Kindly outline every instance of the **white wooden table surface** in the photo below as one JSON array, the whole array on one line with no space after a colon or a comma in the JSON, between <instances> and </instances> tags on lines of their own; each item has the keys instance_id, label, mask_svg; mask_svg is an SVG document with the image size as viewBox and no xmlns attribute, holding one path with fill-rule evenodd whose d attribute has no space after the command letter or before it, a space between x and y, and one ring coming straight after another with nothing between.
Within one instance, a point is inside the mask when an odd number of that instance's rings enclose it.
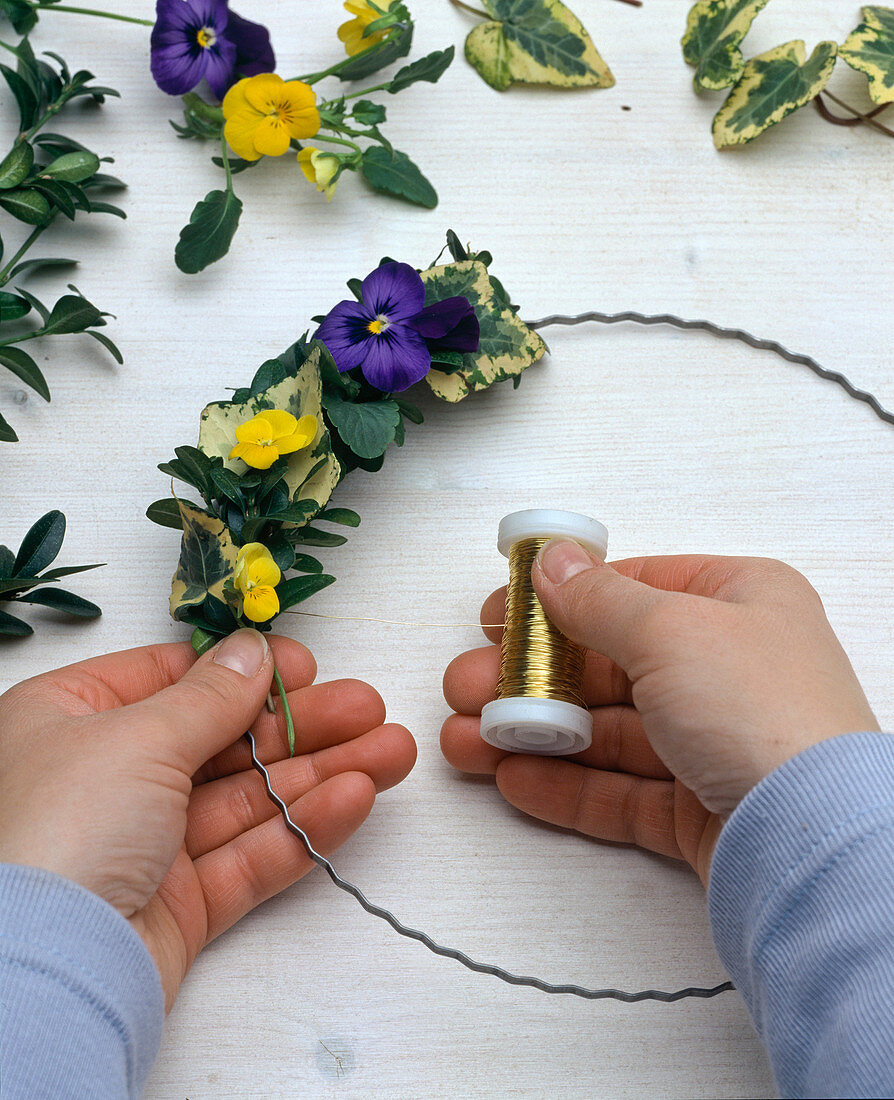
<instances>
[{"instance_id":1,"label":"white wooden table surface","mask_svg":"<svg viewBox=\"0 0 894 1100\"><path fill-rule=\"evenodd\" d=\"M105 608L101 621L73 628L35 607L36 636L0 651L0 688L73 659L188 634L166 614L177 537L142 518L147 504L167 491L156 464L196 437L199 411L292 341L385 253L423 266L438 254L446 227L495 255L494 269L528 318L586 309L668 311L746 328L813 355L893 407L890 216L894 145L867 130L832 128L807 108L747 149L718 155L709 136L715 101L696 99L678 46L688 2L648 0L640 10L606 0L573 0L618 81L610 91L489 90L461 58L462 38L474 22L442 0L415 0L416 56L455 43L461 55L440 83L388 98L388 135L429 173L442 199L433 213L376 196L348 176L328 206L284 159L236 180L246 208L231 256L196 278L175 270L172 246L195 201L219 182L206 148L176 140L167 123L179 106L156 89L148 73L148 30L49 13L32 39L123 91L100 112L63 116L57 128L116 158L114 170L128 182L127 223L93 217L51 231L43 253L81 256L75 282L91 300L118 316L108 329L127 357L119 369L90 340L65 337L39 346L54 398L49 408L0 373L0 405L22 440L3 447L0 538L15 543L42 512L57 506L70 520L61 562L108 561L70 586ZM336 502L360 510L364 522L345 547L324 553L339 582L312 602L315 612L428 621L475 621L480 600L507 576L494 542L501 515L526 506L566 507L594 515L610 527L610 556L687 551L760 554L788 559L815 583L883 725L893 728L892 430L833 385L761 352L674 330L590 327L546 332L553 353L524 377L453 408L423 397L426 421L375 477L356 472L339 488ZM228 932L201 955L174 1008L147 1095L152 1100L246 1097L721 1097L774 1095L770 1072L738 995L668 1005L592 1003L505 986L399 939L316 872ZM634 988L716 984L725 976L712 948L702 889L688 869L632 849L602 845L531 821L505 805L489 781L458 777L439 755L442 670L457 651L482 643L475 628L415 629L295 618L288 626L317 654L322 679L353 675L370 680L419 741L419 763L405 784L380 798L367 825L335 857L341 872L408 922L477 957L553 980ZM285 75L337 60L340 3L243 2L237 9L268 24ZM843 39L859 19L857 2L779 0L760 16L746 45L752 54L793 37ZM832 86L862 103L861 79L840 64ZM151 16L150 3L97 3ZM61 280L33 278L50 298ZM5 97L2 134L13 133Z\"/></svg>"}]
</instances>

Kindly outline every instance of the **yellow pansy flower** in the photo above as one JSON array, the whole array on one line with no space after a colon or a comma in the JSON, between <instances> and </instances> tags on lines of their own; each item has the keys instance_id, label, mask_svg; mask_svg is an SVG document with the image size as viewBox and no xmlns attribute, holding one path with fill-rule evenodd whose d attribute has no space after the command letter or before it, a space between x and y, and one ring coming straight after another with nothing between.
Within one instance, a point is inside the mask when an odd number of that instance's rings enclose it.
<instances>
[{"instance_id":1,"label":"yellow pansy flower","mask_svg":"<svg viewBox=\"0 0 894 1100\"><path fill-rule=\"evenodd\" d=\"M317 190L325 194L327 202L331 200L337 185L334 179L339 167L339 158L332 154L323 152L313 147L307 146L298 153L298 161L303 173L308 180L316 185Z\"/></svg>"},{"instance_id":2,"label":"yellow pansy flower","mask_svg":"<svg viewBox=\"0 0 894 1100\"><path fill-rule=\"evenodd\" d=\"M237 426L235 432L237 443L229 453L229 459L240 458L249 466L256 469L268 469L282 455L296 452L308 446L316 436L319 423L314 415L306 415L298 419L286 411L274 409L264 411Z\"/></svg>"},{"instance_id":3,"label":"yellow pansy flower","mask_svg":"<svg viewBox=\"0 0 894 1100\"><path fill-rule=\"evenodd\" d=\"M298 80L284 81L277 74L267 73L242 79L230 88L223 99L222 110L226 121L224 132L226 140L232 150L244 160L255 161L263 155L278 156L286 153L292 139L304 139L313 136L320 128L320 117L316 107L316 95L310 86Z\"/></svg>"},{"instance_id":4,"label":"yellow pansy flower","mask_svg":"<svg viewBox=\"0 0 894 1100\"><path fill-rule=\"evenodd\" d=\"M238 550L234 576L234 584L243 597L243 612L246 618L255 623L266 622L272 618L279 612L280 606L275 587L281 579L281 572L268 549L262 543L249 543Z\"/></svg>"},{"instance_id":5,"label":"yellow pansy flower","mask_svg":"<svg viewBox=\"0 0 894 1100\"><path fill-rule=\"evenodd\" d=\"M367 26L382 17L383 12L389 11L394 0L376 0L379 11L372 7L367 0L346 0L343 7L355 17L340 26L337 33L340 40L344 43L347 54L353 56L381 42L390 33L391 28L376 32L364 38L363 33Z\"/></svg>"}]
</instances>

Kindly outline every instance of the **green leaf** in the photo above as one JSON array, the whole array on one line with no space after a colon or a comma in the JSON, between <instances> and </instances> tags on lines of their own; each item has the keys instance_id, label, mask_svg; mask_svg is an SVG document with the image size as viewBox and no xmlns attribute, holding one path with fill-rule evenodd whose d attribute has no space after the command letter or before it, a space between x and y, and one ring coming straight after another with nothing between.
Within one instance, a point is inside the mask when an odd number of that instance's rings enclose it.
<instances>
[{"instance_id":1,"label":"green leaf","mask_svg":"<svg viewBox=\"0 0 894 1100\"><path fill-rule=\"evenodd\" d=\"M814 98L824 87L835 65L837 44L831 41L821 42L806 62L804 41L795 40L772 49L748 61L741 77L714 118L712 128L715 147L721 149L750 142L767 129Z\"/></svg>"},{"instance_id":2,"label":"green leaf","mask_svg":"<svg viewBox=\"0 0 894 1100\"><path fill-rule=\"evenodd\" d=\"M226 467L210 467L210 476L214 486L219 492L243 510L245 506L238 476Z\"/></svg>"},{"instance_id":3,"label":"green leaf","mask_svg":"<svg viewBox=\"0 0 894 1100\"><path fill-rule=\"evenodd\" d=\"M42 588L19 597L19 602L23 602L42 605L75 617L91 619L101 616L101 609L95 604L74 594L59 588L51 587Z\"/></svg>"},{"instance_id":4,"label":"green leaf","mask_svg":"<svg viewBox=\"0 0 894 1100\"><path fill-rule=\"evenodd\" d=\"M455 50L451 45L447 49L434 51L426 56L400 69L392 79L386 89L391 94L396 94L418 81L424 81L436 83L453 61ZM356 118L356 105L353 112Z\"/></svg>"},{"instance_id":5,"label":"green leaf","mask_svg":"<svg viewBox=\"0 0 894 1100\"><path fill-rule=\"evenodd\" d=\"M368 100L362 99L354 103L352 114L353 119L361 126L375 126L385 121L386 117L386 107Z\"/></svg>"},{"instance_id":6,"label":"green leaf","mask_svg":"<svg viewBox=\"0 0 894 1100\"><path fill-rule=\"evenodd\" d=\"M320 574L323 570L322 563L312 556L304 554L296 554L291 568L308 573Z\"/></svg>"},{"instance_id":7,"label":"green leaf","mask_svg":"<svg viewBox=\"0 0 894 1100\"><path fill-rule=\"evenodd\" d=\"M267 541L266 546L277 565L283 574L293 567L295 559L295 552L287 538L280 532L275 535Z\"/></svg>"},{"instance_id":8,"label":"green leaf","mask_svg":"<svg viewBox=\"0 0 894 1100\"><path fill-rule=\"evenodd\" d=\"M16 33L20 35L26 35L31 31L38 21L37 11L23 0L0 0L0 12L10 20ZM26 632L31 633L30 629Z\"/></svg>"},{"instance_id":9,"label":"green leaf","mask_svg":"<svg viewBox=\"0 0 894 1100\"><path fill-rule=\"evenodd\" d=\"M399 409L403 417L415 424L422 424L424 420L423 414L416 406L399 397L393 398Z\"/></svg>"},{"instance_id":10,"label":"green leaf","mask_svg":"<svg viewBox=\"0 0 894 1100\"><path fill-rule=\"evenodd\" d=\"M119 364L123 364L124 360L121 352L113 341L105 334L92 329L88 329L85 334L102 344Z\"/></svg>"},{"instance_id":11,"label":"green leaf","mask_svg":"<svg viewBox=\"0 0 894 1100\"><path fill-rule=\"evenodd\" d=\"M15 636L27 636L33 634L33 628L22 620L1 610L0 611L0 635Z\"/></svg>"},{"instance_id":12,"label":"green leaf","mask_svg":"<svg viewBox=\"0 0 894 1100\"><path fill-rule=\"evenodd\" d=\"M50 316L50 311L46 308L42 302L29 292L22 288L17 286L16 291L29 302L33 309L35 309L42 318L42 323L45 324Z\"/></svg>"},{"instance_id":13,"label":"green leaf","mask_svg":"<svg viewBox=\"0 0 894 1100\"><path fill-rule=\"evenodd\" d=\"M175 447L175 455L182 470L189 475L188 481L206 496L211 496L213 487L212 477L214 468L210 459L199 448L188 446Z\"/></svg>"},{"instance_id":14,"label":"green leaf","mask_svg":"<svg viewBox=\"0 0 894 1100\"><path fill-rule=\"evenodd\" d=\"M56 303L41 331L43 335L71 333L80 333L89 327L103 322L104 313L79 294L63 295Z\"/></svg>"},{"instance_id":15,"label":"green leaf","mask_svg":"<svg viewBox=\"0 0 894 1100\"><path fill-rule=\"evenodd\" d=\"M34 153L33 148L26 140L15 144L0 164L0 189L5 190L17 187L28 175L34 162Z\"/></svg>"},{"instance_id":16,"label":"green leaf","mask_svg":"<svg viewBox=\"0 0 894 1100\"><path fill-rule=\"evenodd\" d=\"M298 529L294 541L301 544L328 547L334 547L342 545L347 542L347 537L328 532L309 526Z\"/></svg>"},{"instance_id":17,"label":"green leaf","mask_svg":"<svg viewBox=\"0 0 894 1100\"><path fill-rule=\"evenodd\" d=\"M501 92L514 83L543 84L564 87L611 87L616 81L580 21L560 0L482 0L485 9L495 20L476 25L465 40L465 56L488 84Z\"/></svg>"},{"instance_id":18,"label":"green leaf","mask_svg":"<svg viewBox=\"0 0 894 1100\"><path fill-rule=\"evenodd\" d=\"M78 261L72 259L62 258L35 258L33 259L27 259L16 265L10 272L10 278L26 270L35 271L46 268L69 266L76 265Z\"/></svg>"},{"instance_id":19,"label":"green leaf","mask_svg":"<svg viewBox=\"0 0 894 1100\"><path fill-rule=\"evenodd\" d=\"M431 184L406 154L396 151L392 153L380 146L370 146L364 150L360 164L361 173L370 186L379 191L401 197L415 204L431 209L437 205L438 196Z\"/></svg>"},{"instance_id":20,"label":"green leaf","mask_svg":"<svg viewBox=\"0 0 894 1100\"><path fill-rule=\"evenodd\" d=\"M463 354L463 368L448 375L432 367L425 379L436 395L449 402L460 401L473 391L484 389L497 382L516 377L545 353L546 347L541 337L523 322L498 293L486 267L479 260L469 260L427 269L420 273L426 288L426 305L454 296L465 296L474 308L481 330L478 351Z\"/></svg>"},{"instance_id":21,"label":"green leaf","mask_svg":"<svg viewBox=\"0 0 894 1100\"><path fill-rule=\"evenodd\" d=\"M58 567L45 571L39 579L43 582L54 580L67 576L101 567L107 563L96 563L80 566Z\"/></svg>"},{"instance_id":22,"label":"green leaf","mask_svg":"<svg viewBox=\"0 0 894 1100\"><path fill-rule=\"evenodd\" d=\"M85 150L72 152L62 155L40 170L40 175L72 183L80 183L94 175L100 168L100 158L94 153Z\"/></svg>"},{"instance_id":23,"label":"green leaf","mask_svg":"<svg viewBox=\"0 0 894 1100\"><path fill-rule=\"evenodd\" d=\"M839 54L849 66L864 73L869 79L869 95L876 104L884 104L894 101L894 9L878 6L863 6L862 11L863 20L840 47Z\"/></svg>"},{"instance_id":24,"label":"green leaf","mask_svg":"<svg viewBox=\"0 0 894 1100\"><path fill-rule=\"evenodd\" d=\"M687 28L681 42L685 61L697 69L692 80L697 91L722 89L736 83L741 76L745 66L745 60L739 47L757 14L769 0L700 0L690 10L687 21Z\"/></svg>"},{"instance_id":25,"label":"green leaf","mask_svg":"<svg viewBox=\"0 0 894 1100\"><path fill-rule=\"evenodd\" d=\"M50 401L50 391L43 375L36 363L28 354L19 348L9 345L0 347L0 363L7 368L48 402Z\"/></svg>"},{"instance_id":26,"label":"green leaf","mask_svg":"<svg viewBox=\"0 0 894 1100\"><path fill-rule=\"evenodd\" d=\"M0 442L18 442L18 436L2 415L0 413Z\"/></svg>"},{"instance_id":27,"label":"green leaf","mask_svg":"<svg viewBox=\"0 0 894 1100\"><path fill-rule=\"evenodd\" d=\"M318 421L318 433L307 447L286 456L282 475L286 480L290 497L313 498L320 509L326 504L339 479L340 467L332 451L328 432L322 418L319 364L321 345L315 344L308 356L295 371L265 390L250 396L244 401L218 402L208 405L200 416L199 449L210 458L219 457L224 466L240 476L248 469L240 459L230 459L229 455L235 444L235 428L266 409L279 409L292 413L298 420L303 415L314 415Z\"/></svg>"},{"instance_id":28,"label":"green leaf","mask_svg":"<svg viewBox=\"0 0 894 1100\"><path fill-rule=\"evenodd\" d=\"M37 179L31 182L30 187L35 191L45 196L53 206L71 220L75 219L77 208L71 195L64 185L54 180Z\"/></svg>"},{"instance_id":29,"label":"green leaf","mask_svg":"<svg viewBox=\"0 0 894 1100\"><path fill-rule=\"evenodd\" d=\"M236 550L226 526L217 518L185 501L179 501L183 533L179 563L173 579L170 607L172 617L178 621L187 609L203 603L209 594L225 602L224 583L233 576L236 560Z\"/></svg>"},{"instance_id":30,"label":"green leaf","mask_svg":"<svg viewBox=\"0 0 894 1100\"><path fill-rule=\"evenodd\" d=\"M331 508L325 510L318 515L318 520L341 524L354 528L358 527L361 522L361 518L358 513L350 509L342 508Z\"/></svg>"},{"instance_id":31,"label":"green leaf","mask_svg":"<svg viewBox=\"0 0 894 1100\"><path fill-rule=\"evenodd\" d=\"M335 582L335 577L327 574L314 574L297 577L293 577L281 583L276 589L280 604L280 612L305 600Z\"/></svg>"},{"instance_id":32,"label":"green leaf","mask_svg":"<svg viewBox=\"0 0 894 1100\"><path fill-rule=\"evenodd\" d=\"M279 522L303 525L320 511L316 500L301 500L293 502L286 507L274 513L269 514L262 518Z\"/></svg>"},{"instance_id":33,"label":"green leaf","mask_svg":"<svg viewBox=\"0 0 894 1100\"><path fill-rule=\"evenodd\" d=\"M214 190L208 193L203 200L196 205L191 215L189 224L182 229L175 251L175 261L178 268L185 273L196 273L225 256L237 229L242 209L242 201L231 191Z\"/></svg>"},{"instance_id":34,"label":"green leaf","mask_svg":"<svg viewBox=\"0 0 894 1100\"><path fill-rule=\"evenodd\" d=\"M4 545L0 545L0 581L11 577L14 566L15 556L9 548Z\"/></svg>"},{"instance_id":35,"label":"green leaf","mask_svg":"<svg viewBox=\"0 0 894 1100\"><path fill-rule=\"evenodd\" d=\"M13 571L14 576L35 576L48 567L56 558L62 545L66 528L66 518L60 510L51 510L38 520L25 535L15 560Z\"/></svg>"},{"instance_id":36,"label":"green leaf","mask_svg":"<svg viewBox=\"0 0 894 1100\"><path fill-rule=\"evenodd\" d=\"M15 321L27 316L32 307L25 298L5 291L0 291L0 323Z\"/></svg>"},{"instance_id":37,"label":"green leaf","mask_svg":"<svg viewBox=\"0 0 894 1100\"><path fill-rule=\"evenodd\" d=\"M41 225L47 222L52 216L52 209L45 196L34 190L16 189L0 192L0 205L15 218L30 225Z\"/></svg>"},{"instance_id":38,"label":"green leaf","mask_svg":"<svg viewBox=\"0 0 894 1100\"><path fill-rule=\"evenodd\" d=\"M29 130L37 118L39 107L38 97L30 84L17 72L4 65L0 64L0 69L15 98L19 108L20 118L19 131L24 132Z\"/></svg>"},{"instance_id":39,"label":"green leaf","mask_svg":"<svg viewBox=\"0 0 894 1100\"><path fill-rule=\"evenodd\" d=\"M96 213L107 213L125 220L127 216L126 213L119 207L109 203L97 201L90 199L90 211Z\"/></svg>"},{"instance_id":40,"label":"green leaf","mask_svg":"<svg viewBox=\"0 0 894 1100\"><path fill-rule=\"evenodd\" d=\"M364 78L407 55L411 49L413 33L413 23L396 24L390 34L383 41L356 55L335 74L341 81L351 81Z\"/></svg>"},{"instance_id":41,"label":"green leaf","mask_svg":"<svg viewBox=\"0 0 894 1100\"><path fill-rule=\"evenodd\" d=\"M177 499L170 497L158 500L149 505L146 511L147 518L161 526L178 530L182 530L183 524Z\"/></svg>"},{"instance_id":42,"label":"green leaf","mask_svg":"<svg viewBox=\"0 0 894 1100\"><path fill-rule=\"evenodd\" d=\"M399 406L392 400L386 400L357 403L343 400L337 393L326 393L323 402L328 418L345 444L358 456L365 459L376 458L383 454L394 438L400 418Z\"/></svg>"}]
</instances>

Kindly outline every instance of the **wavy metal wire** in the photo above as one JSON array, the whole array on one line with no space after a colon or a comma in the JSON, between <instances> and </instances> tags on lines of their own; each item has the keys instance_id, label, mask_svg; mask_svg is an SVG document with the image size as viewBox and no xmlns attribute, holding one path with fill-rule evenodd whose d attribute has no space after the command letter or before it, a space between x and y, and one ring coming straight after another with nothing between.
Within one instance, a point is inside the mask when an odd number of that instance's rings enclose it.
<instances>
[{"instance_id":1,"label":"wavy metal wire","mask_svg":"<svg viewBox=\"0 0 894 1100\"><path fill-rule=\"evenodd\" d=\"M689 987L671 992L653 989L631 992L611 988L591 989L575 984L555 984L530 976L518 975L498 966L477 961L464 952L438 944L428 934L405 925L388 910L369 901L359 888L341 877L330 862L315 850L303 830L292 821L285 803L272 788L268 771L257 757L255 740L248 730L245 735L251 750L252 764L263 778L268 798L279 808L288 830L300 839L310 859L325 870L335 885L355 898L362 908L372 915L385 920L398 934L418 941L436 955L454 959L472 971L491 975L511 985L529 986L551 994L566 994L589 1000L610 999L630 1003L645 1001L673 1002L687 998L710 998L735 988L732 982L727 981L713 987ZM769 351L789 362L807 367L820 377L838 384L853 398L868 405L879 419L894 425L894 414L885 409L873 395L854 386L844 374L824 368L809 355L792 352L777 341L760 338L744 330L724 327L706 320L689 320L670 314L647 315L634 311L611 313L589 311L575 316L556 314L525 323L534 330L554 325L570 326L590 322L606 324L633 323L647 326L666 325L684 330L702 330L718 338L738 340L756 349Z\"/></svg>"},{"instance_id":2,"label":"wavy metal wire","mask_svg":"<svg viewBox=\"0 0 894 1100\"><path fill-rule=\"evenodd\" d=\"M671 1002L690 997L709 998L733 989L733 984L728 981L711 988L690 987L672 992L650 989L632 993L611 988L601 989L590 989L574 984L553 984L534 977L515 974L498 966L477 961L464 952L438 944L428 934L405 925L388 910L369 901L359 887L342 878L330 862L313 848L305 832L291 819L286 804L272 788L268 771L257 757L255 739L249 730L244 734L250 746L252 763L264 780L267 796L278 808L289 831L299 838L312 861L325 870L335 885L355 898L365 911L386 921L398 934L418 941L436 955L454 959L472 971L492 975L509 984L534 987L546 993L572 995L589 1000L610 999L631 1003L648 1000Z\"/></svg>"},{"instance_id":3,"label":"wavy metal wire","mask_svg":"<svg viewBox=\"0 0 894 1100\"><path fill-rule=\"evenodd\" d=\"M887 423L894 424L894 413L885 409L873 395L854 386L846 376L839 372L822 367L816 360L805 354L792 352L777 341L760 338L742 329L724 327L706 320L687 320L671 314L646 315L635 311L612 313L590 311L573 316L556 314L537 320L524 322L533 330L553 325L569 326L589 322L612 324L629 322L647 326L666 325L685 330L703 330L718 338L737 340L757 349L770 351L788 362L807 367L821 378L834 382L840 386L854 399L869 405L877 416Z\"/></svg>"}]
</instances>

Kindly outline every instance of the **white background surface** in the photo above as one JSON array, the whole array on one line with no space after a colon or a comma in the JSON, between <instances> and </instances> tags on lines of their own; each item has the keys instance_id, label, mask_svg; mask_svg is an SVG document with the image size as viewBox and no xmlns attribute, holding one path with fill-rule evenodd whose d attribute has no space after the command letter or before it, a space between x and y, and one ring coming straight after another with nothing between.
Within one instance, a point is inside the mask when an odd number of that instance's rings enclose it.
<instances>
[{"instance_id":1,"label":"white background surface","mask_svg":"<svg viewBox=\"0 0 894 1100\"><path fill-rule=\"evenodd\" d=\"M109 562L70 585L105 608L101 621L74 628L35 608L36 636L0 652L0 686L98 652L187 636L166 614L177 536L143 519L145 506L168 490L156 464L196 437L200 408L250 379L258 363L286 346L386 253L422 267L438 254L446 227L495 255L494 269L528 318L592 308L675 312L747 328L813 355L893 407L890 202L894 145L868 130L832 128L807 108L743 151L716 153L709 122L721 99L696 99L678 45L689 3L649 0L639 10L605 0L573 2L618 80L610 91L489 90L461 58L462 39L475 21L440 0L414 0L418 31L411 60L454 42L461 55L440 83L387 98L389 136L427 171L442 199L433 213L373 195L349 175L328 207L285 157L235 181L246 206L231 256L198 277L175 270L172 247L195 201L220 182L207 148L176 140L168 125L178 105L155 88L148 73L148 29L48 13L32 39L123 91L100 111L65 115L56 128L115 158L113 170L129 183L126 224L98 216L53 228L36 254L81 256L74 281L92 301L118 315L107 330L126 354L119 369L86 337L42 341L37 349L54 397L50 408L0 374L0 407L23 441L4 447L0 538L14 545L44 510L62 508L70 526L60 563ZM884 727L892 728L892 429L809 371L710 336L626 327L547 331L553 355L527 373L518 392L504 385L453 408L423 396L426 421L375 477L354 473L334 502L360 510L364 523L343 548L323 553L340 581L312 602L315 612L443 622L475 621L480 600L507 576L494 544L499 517L519 507L565 507L595 515L610 528L610 556L687 551L775 555L803 569L817 587ZM772 1079L739 997L634 1006L550 997L470 973L394 935L316 872L222 937L201 955L176 1004L147 1094L153 1100L237 1097L720 1097L773 1095ZM489 781L459 778L438 754L442 670L456 652L482 643L475 628L417 629L291 618L287 626L317 654L321 679L354 675L370 680L419 741L419 764L404 785L380 798L369 822L334 860L344 874L408 922L477 957L552 980L634 988L713 984L725 978L711 944L702 890L689 870L628 848L606 846L532 822L505 805ZM322 67L338 58L339 3L243 2L236 9L269 25L283 75ZM843 39L859 19L857 2L777 0L759 18L746 45L752 54L794 37ZM859 103L865 81L839 63L832 88ZM33 277L28 286L52 299L62 280ZM108 8L151 16L151 4L122 2Z\"/></svg>"}]
</instances>

